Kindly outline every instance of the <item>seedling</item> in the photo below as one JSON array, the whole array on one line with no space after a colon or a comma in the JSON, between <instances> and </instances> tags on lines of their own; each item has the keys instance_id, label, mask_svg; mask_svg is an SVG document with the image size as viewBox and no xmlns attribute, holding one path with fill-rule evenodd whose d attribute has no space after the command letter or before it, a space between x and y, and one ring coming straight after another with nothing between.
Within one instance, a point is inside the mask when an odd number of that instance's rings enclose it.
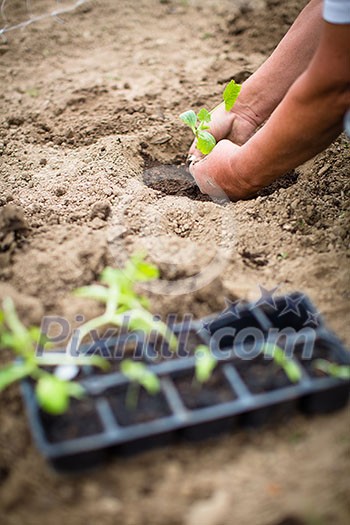
<instances>
[{"instance_id":1,"label":"seedling","mask_svg":"<svg viewBox=\"0 0 350 525\"><path fill-rule=\"evenodd\" d=\"M195 365L195 378L197 382L201 385L209 380L212 375L213 371L217 365L217 360L212 354L209 348L205 345L198 345L195 351L196 362Z\"/></svg>"},{"instance_id":2,"label":"seedling","mask_svg":"<svg viewBox=\"0 0 350 525\"><path fill-rule=\"evenodd\" d=\"M323 359L316 359L313 363L314 368L321 371L330 376L340 379L349 380L350 378L350 366L346 365L341 365L334 363L328 361Z\"/></svg>"},{"instance_id":3,"label":"seedling","mask_svg":"<svg viewBox=\"0 0 350 525\"><path fill-rule=\"evenodd\" d=\"M81 398L85 392L80 383L63 380L43 369L42 367L61 365L94 365L106 369L109 365L107 361L98 356L72 358L60 355L53 355L45 357L38 357L35 352L36 346L42 341L42 335L38 327L26 328L19 319L12 299L8 297L3 301L3 310L0 310L0 349L11 349L19 359L7 365L0 369L0 392L11 384L26 377L30 377L36 381L35 391L38 402L42 409L54 415L63 414L69 406L70 397Z\"/></svg>"},{"instance_id":4,"label":"seedling","mask_svg":"<svg viewBox=\"0 0 350 525\"><path fill-rule=\"evenodd\" d=\"M105 310L103 314L86 322L72 337L68 345L68 351L76 351L83 340L91 331L109 325L120 327L127 325L131 330L141 331L148 335L154 332L160 334L168 343L172 350L177 349L177 339L168 326L160 321L155 320L153 315L147 310L148 304L147 299L135 291L134 287L136 283L156 279L159 275L158 268L144 261L143 255L135 255L128 261L123 269L116 269L108 267L103 270L100 277L101 284L83 287L76 290L75 295L85 298L95 299L105 304Z\"/></svg>"},{"instance_id":5,"label":"seedling","mask_svg":"<svg viewBox=\"0 0 350 525\"><path fill-rule=\"evenodd\" d=\"M157 376L143 363L133 361L128 358L121 363L121 371L130 381L126 397L126 406L131 410L135 410L137 406L140 387L143 387L150 395L154 395L158 393L160 389L160 382Z\"/></svg>"},{"instance_id":6,"label":"seedling","mask_svg":"<svg viewBox=\"0 0 350 525\"><path fill-rule=\"evenodd\" d=\"M275 364L283 369L288 378L292 383L296 383L300 381L302 376L300 368L296 362L287 357L282 348L277 345L267 343L263 347L263 353L273 358Z\"/></svg>"},{"instance_id":7,"label":"seedling","mask_svg":"<svg viewBox=\"0 0 350 525\"><path fill-rule=\"evenodd\" d=\"M192 110L186 111L180 115L180 119L191 128L197 140L196 146L198 150L205 155L211 152L216 144L216 140L212 134L208 130L210 128L209 124L211 120L212 113L219 106L216 106L213 110L209 111L203 107L197 114ZM224 90L223 94L223 98L225 105L225 109L228 113L232 109L241 90L241 85L236 83L234 80L231 80Z\"/></svg>"}]
</instances>

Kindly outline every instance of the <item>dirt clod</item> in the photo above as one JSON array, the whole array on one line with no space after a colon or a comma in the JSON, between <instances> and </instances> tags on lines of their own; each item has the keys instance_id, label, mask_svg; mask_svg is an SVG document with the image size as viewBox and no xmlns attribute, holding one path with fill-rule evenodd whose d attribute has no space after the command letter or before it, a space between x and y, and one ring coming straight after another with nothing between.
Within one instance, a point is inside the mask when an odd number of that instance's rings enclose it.
<instances>
[{"instance_id":1,"label":"dirt clod","mask_svg":"<svg viewBox=\"0 0 350 525\"><path fill-rule=\"evenodd\" d=\"M91 219L98 218L102 220L106 220L109 216L111 212L111 207L109 202L107 201L101 201L103 202L98 202L94 204L91 210L91 214L90 215Z\"/></svg>"}]
</instances>

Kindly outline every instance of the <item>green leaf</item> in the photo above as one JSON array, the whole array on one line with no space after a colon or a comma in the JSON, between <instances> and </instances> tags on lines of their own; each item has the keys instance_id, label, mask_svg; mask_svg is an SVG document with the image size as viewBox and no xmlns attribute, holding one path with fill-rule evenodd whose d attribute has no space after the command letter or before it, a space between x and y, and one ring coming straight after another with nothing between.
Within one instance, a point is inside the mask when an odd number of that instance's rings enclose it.
<instances>
[{"instance_id":1,"label":"green leaf","mask_svg":"<svg viewBox=\"0 0 350 525\"><path fill-rule=\"evenodd\" d=\"M286 356L282 348L277 345L266 343L263 347L263 352L267 355L271 356L276 364L283 369L288 378L291 382L296 383L300 381L302 376L300 368L297 363Z\"/></svg>"},{"instance_id":2,"label":"green leaf","mask_svg":"<svg viewBox=\"0 0 350 525\"><path fill-rule=\"evenodd\" d=\"M137 383L144 387L147 391L149 393L153 395L157 393L160 389L160 382L158 378L154 372L150 371L144 363L137 362L127 359L121 362L121 372L132 382Z\"/></svg>"},{"instance_id":3,"label":"green leaf","mask_svg":"<svg viewBox=\"0 0 350 525\"><path fill-rule=\"evenodd\" d=\"M78 399L81 399L86 393L85 389L79 383L72 381L67 381L67 386L68 392L70 397L74 397Z\"/></svg>"},{"instance_id":4,"label":"green leaf","mask_svg":"<svg viewBox=\"0 0 350 525\"><path fill-rule=\"evenodd\" d=\"M78 384L62 380L54 376L47 374L39 379L36 386L36 396L39 404L43 410L53 415L62 415L69 407L70 396L79 397L84 394L84 389Z\"/></svg>"},{"instance_id":5,"label":"green leaf","mask_svg":"<svg viewBox=\"0 0 350 525\"><path fill-rule=\"evenodd\" d=\"M298 383L301 379L301 373L299 365L295 362L286 358L284 366L284 370L287 376L292 383Z\"/></svg>"},{"instance_id":6,"label":"green leaf","mask_svg":"<svg viewBox=\"0 0 350 525\"><path fill-rule=\"evenodd\" d=\"M197 381L202 384L208 381L211 376L213 371L217 365L217 361L212 354L210 350L207 346L203 345L199 345L196 349L195 354L196 358L195 371L195 376Z\"/></svg>"},{"instance_id":7,"label":"green leaf","mask_svg":"<svg viewBox=\"0 0 350 525\"><path fill-rule=\"evenodd\" d=\"M35 366L31 364L18 362L19 363L12 363L0 369L0 391L4 389L11 384L29 375L34 370Z\"/></svg>"},{"instance_id":8,"label":"green leaf","mask_svg":"<svg viewBox=\"0 0 350 525\"><path fill-rule=\"evenodd\" d=\"M119 285L125 281L125 274L124 276L122 270L110 267L107 267L102 270L100 277L100 281L105 284L106 284L111 287L116 285L117 284Z\"/></svg>"},{"instance_id":9,"label":"green leaf","mask_svg":"<svg viewBox=\"0 0 350 525\"><path fill-rule=\"evenodd\" d=\"M10 330L10 334L13 337L8 337L7 342L8 340L9 347L17 353L23 355L32 350L32 340L26 328L19 319L16 310L14 303L11 297L6 297L3 302L3 310L5 318L5 322L7 326ZM6 339L6 331L4 335Z\"/></svg>"},{"instance_id":10,"label":"green leaf","mask_svg":"<svg viewBox=\"0 0 350 525\"><path fill-rule=\"evenodd\" d=\"M124 359L126 360L123 360L120 366L121 371L126 377L132 381L136 381L138 382L140 378L143 374L145 365L141 363L136 363L129 359Z\"/></svg>"},{"instance_id":11,"label":"green leaf","mask_svg":"<svg viewBox=\"0 0 350 525\"><path fill-rule=\"evenodd\" d=\"M132 310L127 312L126 313L126 317L129 321L129 326L132 330L143 331L146 335L156 328L155 327L156 322L154 320L153 315L148 312L144 310Z\"/></svg>"},{"instance_id":12,"label":"green leaf","mask_svg":"<svg viewBox=\"0 0 350 525\"><path fill-rule=\"evenodd\" d=\"M234 80L231 80L226 87L223 93L223 99L225 103L225 109L226 111L230 111L235 103L241 89L241 85L236 83Z\"/></svg>"},{"instance_id":13,"label":"green leaf","mask_svg":"<svg viewBox=\"0 0 350 525\"><path fill-rule=\"evenodd\" d=\"M147 335L153 332L160 334L169 344L172 351L176 350L178 343L178 341L176 337L169 327L166 324L159 320L155 320L153 315L149 312L142 309L136 310L137 309L126 312L126 318L128 319L130 330L143 331Z\"/></svg>"},{"instance_id":14,"label":"green leaf","mask_svg":"<svg viewBox=\"0 0 350 525\"><path fill-rule=\"evenodd\" d=\"M5 332L1 334L0 338L0 342L1 348L4 348L13 349L16 344L16 339L14 335L12 333L8 332Z\"/></svg>"},{"instance_id":15,"label":"green leaf","mask_svg":"<svg viewBox=\"0 0 350 525\"><path fill-rule=\"evenodd\" d=\"M192 109L181 114L179 117L182 121L192 129L195 134L195 128L197 121L197 117L194 111Z\"/></svg>"},{"instance_id":16,"label":"green leaf","mask_svg":"<svg viewBox=\"0 0 350 525\"><path fill-rule=\"evenodd\" d=\"M129 279L135 282L138 281L140 282L153 280L159 278L159 272L158 268L154 265L145 261L144 258L144 254L137 254L132 256L128 262L125 267L125 271Z\"/></svg>"},{"instance_id":17,"label":"green leaf","mask_svg":"<svg viewBox=\"0 0 350 525\"><path fill-rule=\"evenodd\" d=\"M69 403L69 395L66 382L52 376L47 375L39 379L36 386L36 394L37 400L42 409L51 414L56 415L62 414L68 409Z\"/></svg>"},{"instance_id":18,"label":"green leaf","mask_svg":"<svg viewBox=\"0 0 350 525\"><path fill-rule=\"evenodd\" d=\"M196 146L198 150L202 152L204 155L208 154L212 151L216 144L216 141L212 134L205 130L199 130L196 134L197 138L197 142Z\"/></svg>"},{"instance_id":19,"label":"green leaf","mask_svg":"<svg viewBox=\"0 0 350 525\"><path fill-rule=\"evenodd\" d=\"M209 123L211 120L211 115L209 111L204 108L203 108L198 112L197 117L200 122Z\"/></svg>"},{"instance_id":20,"label":"green leaf","mask_svg":"<svg viewBox=\"0 0 350 525\"><path fill-rule=\"evenodd\" d=\"M149 394L154 395L160 390L160 382L157 376L152 372L148 370L147 370L141 381L141 384Z\"/></svg>"},{"instance_id":21,"label":"green leaf","mask_svg":"<svg viewBox=\"0 0 350 525\"><path fill-rule=\"evenodd\" d=\"M333 377L346 380L350 378L350 366L346 365L341 365L334 363L328 361L323 359L316 359L313 364L314 367Z\"/></svg>"}]
</instances>

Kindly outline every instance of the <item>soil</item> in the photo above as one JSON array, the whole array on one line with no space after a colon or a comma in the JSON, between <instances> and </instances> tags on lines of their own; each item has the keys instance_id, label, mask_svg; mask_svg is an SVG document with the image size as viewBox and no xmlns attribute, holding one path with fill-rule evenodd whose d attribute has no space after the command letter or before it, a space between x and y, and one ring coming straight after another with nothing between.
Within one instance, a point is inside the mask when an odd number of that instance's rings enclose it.
<instances>
[{"instance_id":1,"label":"soil","mask_svg":"<svg viewBox=\"0 0 350 525\"><path fill-rule=\"evenodd\" d=\"M194 370L189 372L180 374L179 377L174 378L174 382L185 405L188 409L193 410L231 401L236 397L229 385L221 369L217 368L213 373L209 380L205 384L201 385L198 382L194 381Z\"/></svg>"},{"instance_id":2,"label":"soil","mask_svg":"<svg viewBox=\"0 0 350 525\"><path fill-rule=\"evenodd\" d=\"M340 355L334 347L332 347L330 343L326 343L321 340L317 340L312 351L312 355L307 355L305 352L303 347L296 347L294 354L297 359L301 362L303 366L307 371L310 377L325 377L326 374L314 366L315 360L320 359L329 361L331 363L337 363L343 365L349 364L349 360L345 361L344 356Z\"/></svg>"},{"instance_id":3,"label":"soil","mask_svg":"<svg viewBox=\"0 0 350 525\"><path fill-rule=\"evenodd\" d=\"M41 413L41 417L47 436L48 441L53 442L53 443L87 436L102 432L103 431L103 427L94 406L94 402L90 400L72 400L69 410L63 415L54 417L44 412Z\"/></svg>"},{"instance_id":4,"label":"soil","mask_svg":"<svg viewBox=\"0 0 350 525\"><path fill-rule=\"evenodd\" d=\"M283 293L300 290L311 297L329 325L345 343L350 344L349 309L349 143L343 135L324 152L253 199L221 206L203 197L186 181L177 193L171 167L157 184L143 173L162 164L181 167L192 139L191 134L176 116L185 109L216 106L227 79L244 80L265 60L305 1L162 0L129 1L94 0L60 19L48 18L7 34L7 40L0 41L1 67L0 178L0 296L12 295L24 322L40 324L43 315L63 316L76 326L78 313L88 319L101 311L95 303L71 296L72 288L93 282L106 264L121 265L134 250L147 249L150 259L159 266L163 280L161 289L146 288L154 313L205 316L225 308L224 298L258 300L261 287ZM148 525L273 525L291 523L346 525L349 521L350 509L346 501L349 465L348 411L311 419L296 418L285 425L256 433L240 432L204 443L172 446L127 459L122 457L93 473L72 478L59 477L51 471L33 446L17 385L1 394L0 455L0 522L6 525L33 525L45 521L55 524ZM52 0L10 1L6 8L10 24L28 19L28 4L39 13L51 12L58 4Z\"/></svg>"},{"instance_id":5,"label":"soil","mask_svg":"<svg viewBox=\"0 0 350 525\"><path fill-rule=\"evenodd\" d=\"M135 396L132 394L132 405L135 401L135 406L128 406L130 398L129 396L131 387L126 387L122 389L110 389L105 393L105 397L108 401L112 409L119 424L123 426L127 426L151 421L160 418L165 417L171 414L170 410L163 394L160 393L153 395L148 394L142 387L139 391L134 391Z\"/></svg>"},{"instance_id":6,"label":"soil","mask_svg":"<svg viewBox=\"0 0 350 525\"><path fill-rule=\"evenodd\" d=\"M284 371L276 365L270 360L264 360L264 356L260 356L251 361L246 361L240 360L235 363L237 371L251 392L257 394L282 388L291 384Z\"/></svg>"}]
</instances>

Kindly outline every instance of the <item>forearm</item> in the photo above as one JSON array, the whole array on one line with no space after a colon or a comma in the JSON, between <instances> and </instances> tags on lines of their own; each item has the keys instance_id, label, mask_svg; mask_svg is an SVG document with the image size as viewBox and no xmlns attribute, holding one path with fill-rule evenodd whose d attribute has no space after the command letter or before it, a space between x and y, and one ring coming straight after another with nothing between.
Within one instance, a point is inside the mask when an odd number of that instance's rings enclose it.
<instances>
[{"instance_id":1,"label":"forearm","mask_svg":"<svg viewBox=\"0 0 350 525\"><path fill-rule=\"evenodd\" d=\"M321 14L322 6L322 0L311 0L299 16L273 53L266 61L248 80L244 82L239 96L234 106L230 112L226 112L223 103L216 108L212 115L212 119L210 123L210 131L218 142L224 139L228 139L235 144L241 145L247 142L257 129L271 114L283 98L291 85L307 67L317 47L321 30L322 18ZM191 158L201 158L194 140L189 152Z\"/></svg>"},{"instance_id":2,"label":"forearm","mask_svg":"<svg viewBox=\"0 0 350 525\"><path fill-rule=\"evenodd\" d=\"M322 24L322 0L311 0L298 17L285 36L272 54L260 68L243 84L241 92L236 104L234 110L245 114L258 124L263 123L271 114L283 98L290 87L294 82L306 69L318 46Z\"/></svg>"},{"instance_id":3,"label":"forearm","mask_svg":"<svg viewBox=\"0 0 350 525\"><path fill-rule=\"evenodd\" d=\"M341 131L343 117L350 104L350 54L348 44L350 37L350 26L335 27L325 23L324 35L317 52L306 72L297 80L263 128L242 147L236 162L236 169L244 183L251 185L252 191L266 185L280 175L309 159L329 145Z\"/></svg>"}]
</instances>

